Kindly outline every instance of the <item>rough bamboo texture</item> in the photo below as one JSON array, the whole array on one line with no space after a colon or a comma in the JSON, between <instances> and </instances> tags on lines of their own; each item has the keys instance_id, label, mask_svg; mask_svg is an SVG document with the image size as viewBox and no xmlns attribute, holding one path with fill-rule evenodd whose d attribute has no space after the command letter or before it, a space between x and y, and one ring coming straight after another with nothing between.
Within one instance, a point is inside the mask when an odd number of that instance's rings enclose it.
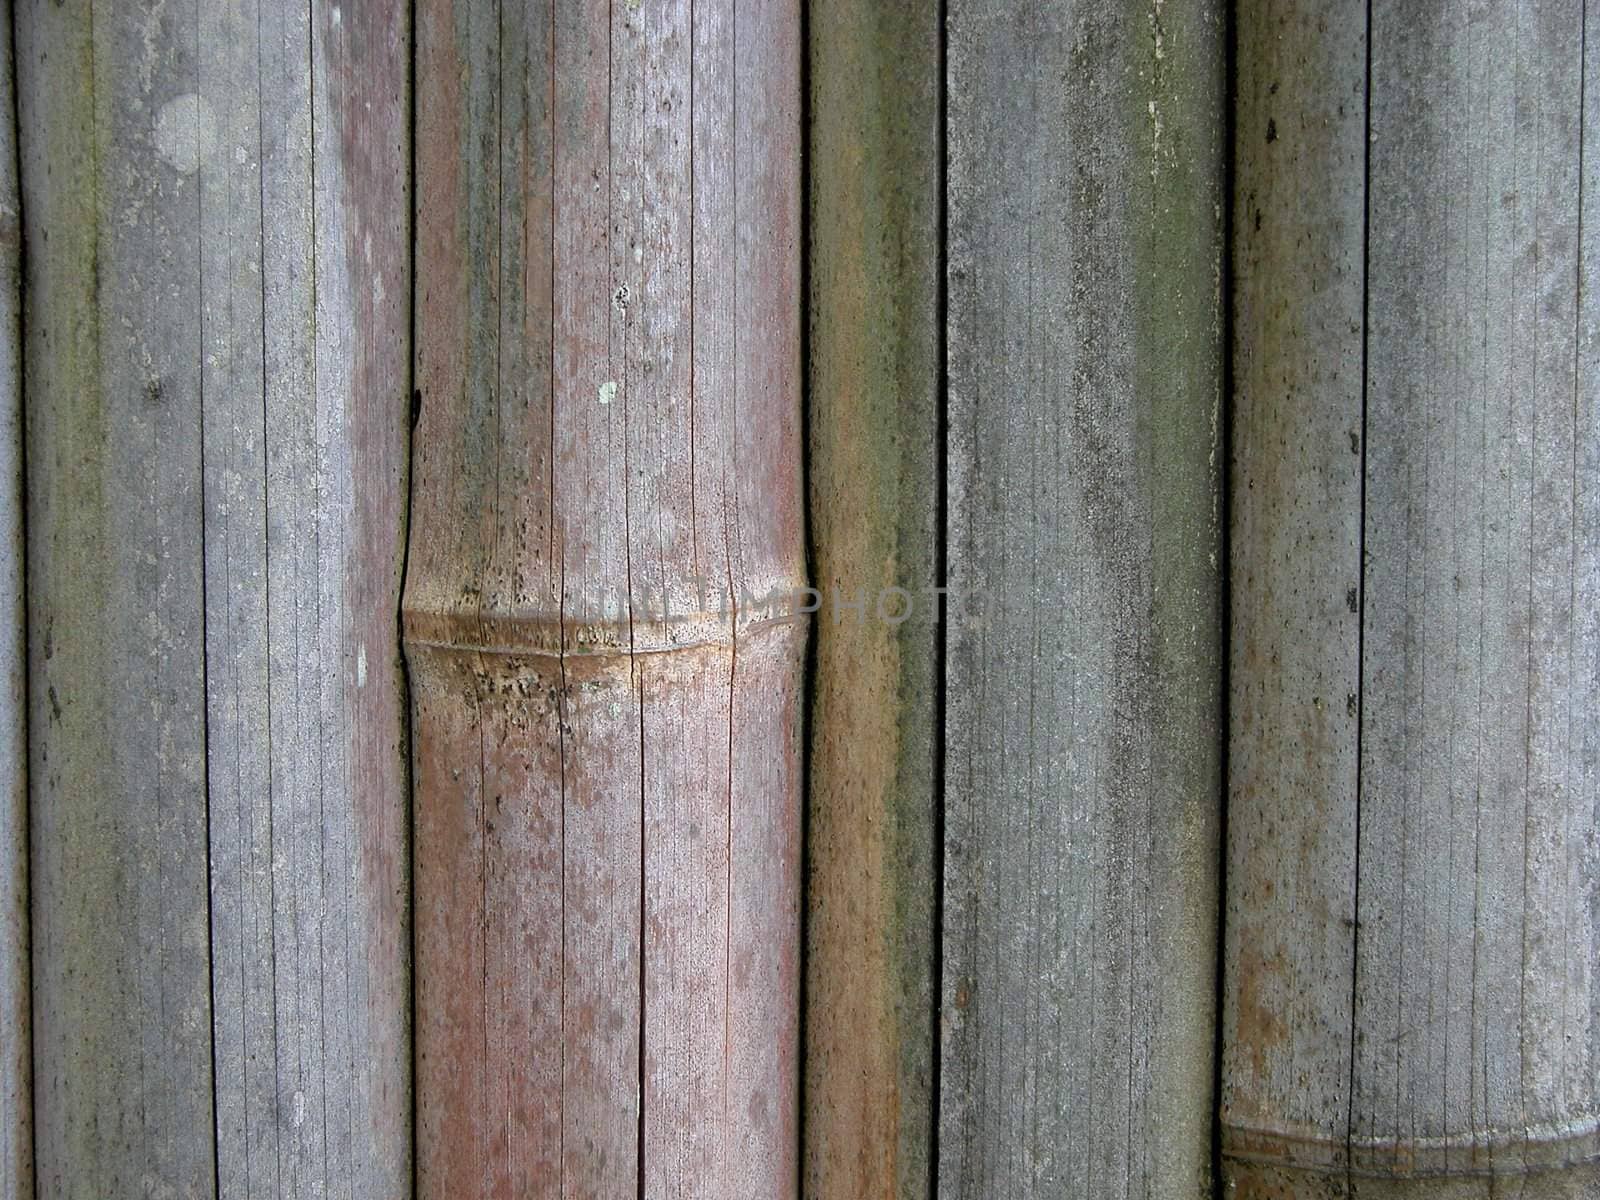
<instances>
[{"instance_id":1,"label":"rough bamboo texture","mask_svg":"<svg viewBox=\"0 0 1600 1200\"><path fill-rule=\"evenodd\" d=\"M200 309L196 37L145 40L136 8L23 0L16 15L25 240L29 248L26 337L31 818L32 822L36 1164L41 1197L148 1193L210 1197L215 1187L206 840Z\"/></svg>"},{"instance_id":2,"label":"rough bamboo texture","mask_svg":"<svg viewBox=\"0 0 1600 1200\"><path fill-rule=\"evenodd\" d=\"M26 715L27 679L23 499L20 291L21 244L11 3L0 3L0 1114L0 1200L34 1200L32 1123Z\"/></svg>"},{"instance_id":3,"label":"rough bamboo texture","mask_svg":"<svg viewBox=\"0 0 1600 1200\"><path fill-rule=\"evenodd\" d=\"M1590 1197L1600 1188L1600 989L1597 985L1596 711L1600 688L1600 439L1596 403L1593 155L1585 165L1585 11L1577 0L1517 7L1452 5L1422 21L1407 5L1386 1L1342 11L1240 9L1236 350L1239 380L1234 461L1231 843L1222 1121L1225 1180L1242 1197Z\"/></svg>"},{"instance_id":4,"label":"rough bamboo texture","mask_svg":"<svg viewBox=\"0 0 1600 1200\"><path fill-rule=\"evenodd\" d=\"M403 619L412 695L416 869L418 1194L426 1200L502 1196L791 1198L798 1187L801 622L781 593L804 586L799 424L800 14L795 0L676 0L659 4L566 0L543 6L425 0L418 7L417 405L411 540Z\"/></svg>"},{"instance_id":5,"label":"rough bamboo texture","mask_svg":"<svg viewBox=\"0 0 1600 1200\"><path fill-rule=\"evenodd\" d=\"M1220 5L951 2L948 9L949 566L939 1180L943 1200L1060 1196L1177 1198L1210 1195L1220 802L1222 296L1223 11Z\"/></svg>"},{"instance_id":6,"label":"rough bamboo texture","mask_svg":"<svg viewBox=\"0 0 1600 1200\"><path fill-rule=\"evenodd\" d=\"M1231 448L1229 778L1222 1116L1226 1178L1248 1199L1299 1195L1274 1167L1315 1150L1342 1151L1349 1118L1360 640L1366 62L1365 6L1344 2L1326 23L1322 5L1245 3L1238 6L1234 235L1234 399Z\"/></svg>"},{"instance_id":7,"label":"rough bamboo texture","mask_svg":"<svg viewBox=\"0 0 1600 1200\"><path fill-rule=\"evenodd\" d=\"M409 5L403 0L285 5L263 0L199 5L199 323L204 409L205 578L211 914L218 1183L222 1196L402 1197L411 1185L408 815L403 684L397 634L410 403Z\"/></svg>"},{"instance_id":8,"label":"rough bamboo texture","mask_svg":"<svg viewBox=\"0 0 1600 1200\"><path fill-rule=\"evenodd\" d=\"M160 5L26 1L17 13L27 304L29 588L36 1132L39 1196L400 1196L411 1176L404 727L397 631L408 398L407 6L227 2L168 12Z\"/></svg>"},{"instance_id":9,"label":"rough bamboo texture","mask_svg":"<svg viewBox=\"0 0 1600 1200\"><path fill-rule=\"evenodd\" d=\"M940 487L942 80L938 8L921 0L866 5L856 0L818 0L810 9L810 524L819 606L809 761L805 1157L806 1194L818 1200L927 1200L932 1171L937 860L937 668Z\"/></svg>"}]
</instances>

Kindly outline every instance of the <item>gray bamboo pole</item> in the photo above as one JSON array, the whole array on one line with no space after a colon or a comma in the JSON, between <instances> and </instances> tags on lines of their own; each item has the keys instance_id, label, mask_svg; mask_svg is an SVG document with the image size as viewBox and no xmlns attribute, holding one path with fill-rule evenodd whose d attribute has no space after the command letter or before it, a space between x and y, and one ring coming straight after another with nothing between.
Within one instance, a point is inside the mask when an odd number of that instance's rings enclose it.
<instances>
[{"instance_id":1,"label":"gray bamboo pole","mask_svg":"<svg viewBox=\"0 0 1600 1200\"><path fill-rule=\"evenodd\" d=\"M17 13L27 313L29 591L36 1131L39 1196L402 1195L410 1178L405 772L396 635L408 394L407 5L281 7L242 0L164 12L160 5L26 1Z\"/></svg>"},{"instance_id":2,"label":"gray bamboo pole","mask_svg":"<svg viewBox=\"0 0 1600 1200\"><path fill-rule=\"evenodd\" d=\"M197 38L156 42L148 59L136 8L23 0L16 18L24 236L29 249L24 358L27 410L29 639L36 1161L40 1196L158 1194L210 1196L214 1180L204 734L205 707L200 426Z\"/></svg>"},{"instance_id":3,"label":"gray bamboo pole","mask_svg":"<svg viewBox=\"0 0 1600 1200\"><path fill-rule=\"evenodd\" d=\"M1600 693L1600 432L1596 416L1594 194L1582 142L1594 81L1584 67L1585 9L1579 0L1525 6L1453 6L1427 17L1389 0L1344 12L1247 5L1240 12L1236 327L1239 385L1234 456L1233 761L1223 1106L1225 1181L1241 1195L1327 1197L1591 1197L1600 1185L1600 987L1596 987L1596 706Z\"/></svg>"},{"instance_id":4,"label":"gray bamboo pole","mask_svg":"<svg viewBox=\"0 0 1600 1200\"><path fill-rule=\"evenodd\" d=\"M798 1183L800 684L805 628L773 594L804 584L799 426L800 10L795 0L559 0L548 6L424 0L418 12L417 431L404 635L412 689L416 869L418 1193L425 1200L511 1195L793 1197Z\"/></svg>"},{"instance_id":5,"label":"gray bamboo pole","mask_svg":"<svg viewBox=\"0 0 1600 1200\"><path fill-rule=\"evenodd\" d=\"M817 0L810 9L810 514L819 608L809 763L806 1060L805 1068L806 1194L819 1200L882 1197L925 1200L931 1188L935 1068L936 728L939 509L942 70L938 6L921 1Z\"/></svg>"},{"instance_id":6,"label":"gray bamboo pole","mask_svg":"<svg viewBox=\"0 0 1600 1200\"><path fill-rule=\"evenodd\" d=\"M1223 13L1220 6L950 0L948 27L949 584L943 993L939 1183L944 1199L1063 1195L1166 1197L1205 1195L1210 1188L1221 729L1220 512Z\"/></svg>"},{"instance_id":7,"label":"gray bamboo pole","mask_svg":"<svg viewBox=\"0 0 1600 1200\"><path fill-rule=\"evenodd\" d=\"M1231 460L1231 594L1229 791L1222 1118L1227 1181L1239 1180L1245 1196L1275 1184L1271 1158L1343 1145L1349 1109L1361 569L1363 245L1366 42L1363 3L1342 3L1329 21L1321 4L1246 4L1238 7L1234 235L1234 403ZM1261 1154L1263 1165L1241 1173L1236 1160Z\"/></svg>"},{"instance_id":8,"label":"gray bamboo pole","mask_svg":"<svg viewBox=\"0 0 1600 1200\"><path fill-rule=\"evenodd\" d=\"M0 1133L0 1200L34 1200L32 1133L26 711L27 695L26 608L24 562L20 293L20 233L11 5L0 2L0 1111L6 1114Z\"/></svg>"}]
</instances>

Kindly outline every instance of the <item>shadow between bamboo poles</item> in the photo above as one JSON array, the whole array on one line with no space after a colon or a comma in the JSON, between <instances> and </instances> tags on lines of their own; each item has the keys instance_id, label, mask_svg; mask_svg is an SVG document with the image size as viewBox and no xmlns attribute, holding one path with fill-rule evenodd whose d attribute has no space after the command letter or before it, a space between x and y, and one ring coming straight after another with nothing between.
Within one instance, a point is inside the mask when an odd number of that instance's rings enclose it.
<instances>
[{"instance_id":1,"label":"shadow between bamboo poles","mask_svg":"<svg viewBox=\"0 0 1600 1200\"><path fill-rule=\"evenodd\" d=\"M804 585L799 450L799 11L793 0L735 0L657 5L560 0L548 7L423 0L418 13L417 423L404 636L412 686L415 811L419 1195L437 1200L502 1194L788 1196L797 1188L800 680L806 623L784 618L787 590Z\"/></svg>"}]
</instances>

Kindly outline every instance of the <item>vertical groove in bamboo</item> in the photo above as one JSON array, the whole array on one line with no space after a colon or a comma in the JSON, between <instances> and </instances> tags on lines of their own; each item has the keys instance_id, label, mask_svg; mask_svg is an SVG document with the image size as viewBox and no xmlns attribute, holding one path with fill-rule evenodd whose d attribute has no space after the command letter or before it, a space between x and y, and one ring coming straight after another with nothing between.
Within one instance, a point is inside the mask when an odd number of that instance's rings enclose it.
<instances>
[{"instance_id":1,"label":"vertical groove in bamboo","mask_svg":"<svg viewBox=\"0 0 1600 1200\"><path fill-rule=\"evenodd\" d=\"M165 12L160 5L26 2L16 15L26 286L30 722L37 1177L40 1195L402 1195L411 1178L404 729L397 633L408 399L407 5L289 7L238 0Z\"/></svg>"},{"instance_id":2,"label":"vertical groove in bamboo","mask_svg":"<svg viewBox=\"0 0 1600 1200\"><path fill-rule=\"evenodd\" d=\"M663 5L577 0L530 5L426 0L418 6L417 426L403 627L412 693L416 894L418 1189L428 1200L501 1194L791 1196L797 1183L800 670L805 628L772 593L804 585L799 445L799 10L793 0L677 0Z\"/></svg>"},{"instance_id":3,"label":"vertical groove in bamboo","mask_svg":"<svg viewBox=\"0 0 1600 1200\"><path fill-rule=\"evenodd\" d=\"M1219 5L950 2L948 28L949 565L939 1188L946 1199L1059 1195L1071 1186L1090 1196L1190 1197L1210 1194L1221 743L1220 508L1223 12Z\"/></svg>"},{"instance_id":4,"label":"vertical groove in bamboo","mask_svg":"<svg viewBox=\"0 0 1600 1200\"><path fill-rule=\"evenodd\" d=\"M1241 9L1237 237L1233 715L1223 1122L1225 1180L1244 1197L1589 1197L1600 1184L1600 987L1596 987L1596 705L1600 698L1600 431L1596 422L1592 160L1585 157L1585 12L1580 0L1521 6L1451 6L1421 21L1406 5L1385 2L1347 12Z\"/></svg>"},{"instance_id":5,"label":"vertical groove in bamboo","mask_svg":"<svg viewBox=\"0 0 1600 1200\"><path fill-rule=\"evenodd\" d=\"M0 1112L6 1113L0 1133L0 1200L32 1200L34 1194L32 1128L29 944L26 705L27 701L26 614L24 559L20 293L20 230L11 3L0 3Z\"/></svg>"},{"instance_id":6,"label":"vertical groove in bamboo","mask_svg":"<svg viewBox=\"0 0 1600 1200\"><path fill-rule=\"evenodd\" d=\"M820 601L809 760L805 1192L818 1200L929 1196L933 1129L936 684L938 498L940 345L939 312L942 69L937 6L918 0L872 5L850 0L814 3L809 20L812 92L810 143L811 303L809 444L811 535Z\"/></svg>"}]
</instances>

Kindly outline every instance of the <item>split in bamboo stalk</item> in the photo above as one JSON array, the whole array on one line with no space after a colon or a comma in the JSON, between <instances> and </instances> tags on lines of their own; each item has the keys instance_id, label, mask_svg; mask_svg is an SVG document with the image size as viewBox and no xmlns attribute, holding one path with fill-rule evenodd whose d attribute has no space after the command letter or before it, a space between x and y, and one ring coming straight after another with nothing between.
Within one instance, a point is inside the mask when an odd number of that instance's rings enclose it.
<instances>
[{"instance_id":1,"label":"split in bamboo stalk","mask_svg":"<svg viewBox=\"0 0 1600 1200\"><path fill-rule=\"evenodd\" d=\"M21 236L18 187L11 2L0 2L0 1111L6 1114L0 1133L0 1200L34 1200L32 1131L26 709L27 681L22 456L20 281Z\"/></svg>"}]
</instances>

